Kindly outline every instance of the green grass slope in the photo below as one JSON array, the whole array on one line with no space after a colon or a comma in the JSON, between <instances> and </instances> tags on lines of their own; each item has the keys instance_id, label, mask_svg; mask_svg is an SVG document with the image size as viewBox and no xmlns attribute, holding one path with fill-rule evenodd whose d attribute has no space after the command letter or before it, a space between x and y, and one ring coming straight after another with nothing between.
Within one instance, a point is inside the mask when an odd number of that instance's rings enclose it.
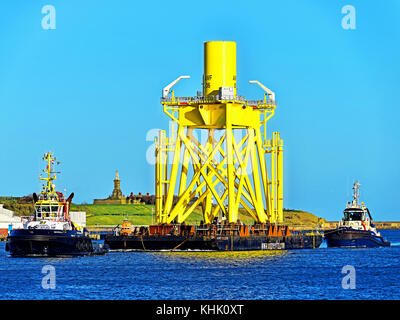
<instances>
[{"instance_id":1,"label":"green grass slope","mask_svg":"<svg viewBox=\"0 0 400 320\"><path fill-rule=\"evenodd\" d=\"M132 223L136 225L148 225L155 222L155 205L109 205L101 204L97 205L93 204L83 205L72 204L71 211L85 211L87 214L87 226L106 225L114 225L121 224L124 219L128 219ZM284 209L284 223L291 226L303 228L306 227L310 227L315 228L318 224L322 224L326 220L318 217L311 213L298 210L289 210ZM190 216L185 222L189 224L198 224L203 219L200 206ZM243 209L239 209L239 219L246 224L252 224L255 222L250 215Z\"/></svg>"},{"instance_id":2,"label":"green grass slope","mask_svg":"<svg viewBox=\"0 0 400 320\"><path fill-rule=\"evenodd\" d=\"M81 204L83 205L71 204L71 211L86 211L86 222L88 226L105 225L120 225L125 218L135 225L148 225L155 222L155 205L141 205L137 204L133 205L103 204ZM199 223L202 219L202 215L196 210L185 223Z\"/></svg>"},{"instance_id":3,"label":"green grass slope","mask_svg":"<svg viewBox=\"0 0 400 320\"><path fill-rule=\"evenodd\" d=\"M17 198L7 198L3 197L5 198L0 198L0 204L4 204L4 208L13 211L15 216L29 216L33 214L34 210L34 205L33 201L21 200L23 199Z\"/></svg>"},{"instance_id":4,"label":"green grass slope","mask_svg":"<svg viewBox=\"0 0 400 320\"><path fill-rule=\"evenodd\" d=\"M127 219L135 225L148 225L155 222L155 205L141 205L137 204L133 205L103 204L71 204L71 211L82 211L86 212L87 226L106 225L114 226L122 223L123 219ZM314 228L318 225L322 224L327 221L311 213L299 210L284 209L284 224L300 228ZM0 198L0 203L4 203L4 208L14 211L14 214L18 216L27 216L32 215L34 208L34 204L26 199L10 198ZM185 222L189 224L199 224L203 219L200 206L194 210L194 211ZM251 216L247 213L245 209L239 208L239 219L246 224L253 224L254 222Z\"/></svg>"}]
</instances>

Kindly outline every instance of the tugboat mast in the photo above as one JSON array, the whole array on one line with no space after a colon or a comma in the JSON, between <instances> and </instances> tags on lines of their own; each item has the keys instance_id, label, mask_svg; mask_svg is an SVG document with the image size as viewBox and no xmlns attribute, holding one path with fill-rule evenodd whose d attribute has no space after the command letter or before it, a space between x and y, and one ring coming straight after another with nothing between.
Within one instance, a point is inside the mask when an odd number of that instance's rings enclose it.
<instances>
[{"instance_id":1,"label":"tugboat mast","mask_svg":"<svg viewBox=\"0 0 400 320\"><path fill-rule=\"evenodd\" d=\"M359 192L360 186L361 184L357 181L355 181L352 189L354 190L353 194L353 198L352 205L354 207L359 207L359 202L358 204L359 196Z\"/></svg>"},{"instance_id":2,"label":"tugboat mast","mask_svg":"<svg viewBox=\"0 0 400 320\"><path fill-rule=\"evenodd\" d=\"M41 159L48 162L45 170L42 171L47 174L47 177L43 178L41 174L39 178L39 179L47 182L47 184L43 186L43 191L42 189L41 193L46 199L46 196L57 199L57 193L56 193L54 184L51 181L56 180L57 176L56 177L56 172L53 171L53 165L56 158L52 158L54 154L52 152L44 153L44 157Z\"/></svg>"}]
</instances>

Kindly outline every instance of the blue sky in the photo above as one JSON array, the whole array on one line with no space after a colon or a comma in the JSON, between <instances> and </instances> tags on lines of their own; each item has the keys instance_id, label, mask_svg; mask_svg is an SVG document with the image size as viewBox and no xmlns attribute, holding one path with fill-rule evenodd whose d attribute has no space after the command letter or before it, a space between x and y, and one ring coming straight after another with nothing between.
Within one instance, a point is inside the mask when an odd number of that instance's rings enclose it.
<instances>
[{"instance_id":1,"label":"blue sky","mask_svg":"<svg viewBox=\"0 0 400 320\"><path fill-rule=\"evenodd\" d=\"M230 40L237 42L237 65L238 93L250 99L263 97L259 87L248 84L248 80L257 79L276 92L278 108L269 128L270 132L279 131L284 141L284 207L308 210L329 220L338 220L346 203L351 197L351 185L356 178L362 183L361 196L377 220L399 220L397 197L400 178L399 119L400 49L400 2L395 0L378 1L325 1L321 0L245 1L56 1L17 1L5 0L0 3L0 195L22 196L38 190L42 154L52 149L60 161L62 174L56 186L76 194L75 201L91 203L93 199L107 197L112 191L115 170L119 170L123 193L154 192L154 167L146 162L146 152L153 142L145 140L148 130L159 128L168 129L168 121L159 102L162 87L184 73L192 78L181 82L175 88L176 95L189 96L200 90L203 70L203 41ZM56 10L56 30L44 30L41 25L43 5L52 4ZM356 30L342 29L342 6L350 4L356 8Z\"/></svg>"}]
</instances>

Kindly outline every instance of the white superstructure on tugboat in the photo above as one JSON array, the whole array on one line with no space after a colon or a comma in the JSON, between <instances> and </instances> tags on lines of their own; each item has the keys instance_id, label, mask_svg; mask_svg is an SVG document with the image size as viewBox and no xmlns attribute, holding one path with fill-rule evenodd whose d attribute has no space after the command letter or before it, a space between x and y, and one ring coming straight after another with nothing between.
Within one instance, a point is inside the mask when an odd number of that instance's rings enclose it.
<instances>
[{"instance_id":1,"label":"white superstructure on tugboat","mask_svg":"<svg viewBox=\"0 0 400 320\"><path fill-rule=\"evenodd\" d=\"M10 233L7 241L6 250L10 252L11 256L42 256L87 255L95 253L105 253L107 250L98 244L94 245L86 229L74 224L69 217L69 211L74 192L66 200L62 193L56 191L53 182L56 178L56 173L53 168L56 160L51 152L44 154L43 160L47 162L46 169L42 171L47 174L47 177L40 176L40 180L45 181L43 188L39 195L33 194L35 205L34 215L23 219L23 228L19 229L13 229Z\"/></svg>"},{"instance_id":2,"label":"white superstructure on tugboat","mask_svg":"<svg viewBox=\"0 0 400 320\"><path fill-rule=\"evenodd\" d=\"M351 202L348 202L346 208L343 213L343 217L336 229L328 230L324 232L324 237L327 241L327 247L371 247L390 246L390 242L386 241L376 229L369 210L363 202L359 203L359 193L360 185L358 181L356 181L353 186L353 198Z\"/></svg>"}]
</instances>

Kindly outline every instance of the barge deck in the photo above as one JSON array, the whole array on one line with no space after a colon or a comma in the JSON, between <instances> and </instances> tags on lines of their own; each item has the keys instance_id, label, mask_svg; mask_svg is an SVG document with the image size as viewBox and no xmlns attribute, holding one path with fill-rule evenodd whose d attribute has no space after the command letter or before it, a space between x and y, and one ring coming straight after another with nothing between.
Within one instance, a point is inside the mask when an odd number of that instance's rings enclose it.
<instances>
[{"instance_id":1,"label":"barge deck","mask_svg":"<svg viewBox=\"0 0 400 320\"><path fill-rule=\"evenodd\" d=\"M106 236L105 243L109 246L110 250L128 250L149 251L172 250L201 250L224 251L270 250L310 249L319 247L323 240L322 235L318 232L307 233L290 231L287 226L280 226L269 224L256 224L252 226L235 224L217 225L200 225L200 226L188 225L160 224L147 227L120 228L116 228L113 234Z\"/></svg>"}]
</instances>

